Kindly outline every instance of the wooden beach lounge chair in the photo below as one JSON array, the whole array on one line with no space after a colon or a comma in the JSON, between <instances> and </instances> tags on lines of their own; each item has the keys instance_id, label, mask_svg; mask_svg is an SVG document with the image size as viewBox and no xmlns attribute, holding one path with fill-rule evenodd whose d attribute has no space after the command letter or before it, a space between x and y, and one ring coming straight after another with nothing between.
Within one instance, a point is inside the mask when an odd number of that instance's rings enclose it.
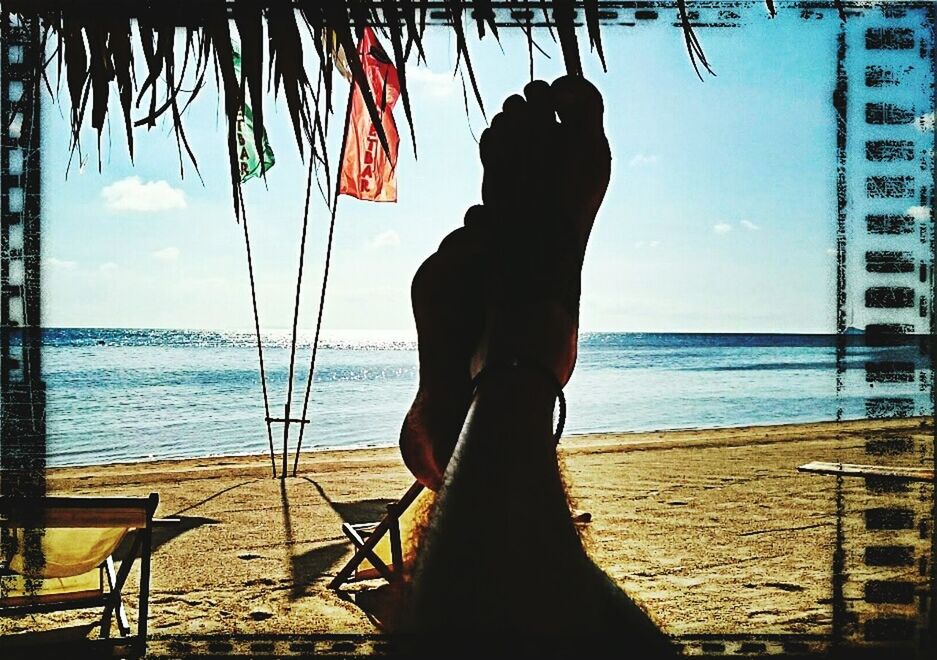
<instances>
[{"instance_id":1,"label":"wooden beach lounge chair","mask_svg":"<svg viewBox=\"0 0 937 660\"><path fill-rule=\"evenodd\" d=\"M387 514L379 522L353 524L343 522L342 531L352 542L356 549L355 553L328 585L332 589L338 589L346 582L381 577L392 583L402 577L404 568L411 562L416 551L413 543L416 524L432 503L435 493L425 488L418 482L414 482L399 500L387 505Z\"/></svg>"},{"instance_id":2,"label":"wooden beach lounge chair","mask_svg":"<svg viewBox=\"0 0 937 660\"><path fill-rule=\"evenodd\" d=\"M154 493L145 498L115 497L49 497L27 500L20 498L0 497L0 531L3 535L3 551L0 555L0 616L90 608L101 608L99 640L90 640L89 644L106 645L122 656L140 657L145 653L153 516L160 498ZM122 592L134 561L140 557L139 595L136 634L132 634L122 600ZM43 565L32 569L25 538L31 530L43 530L41 541ZM127 535L132 535L129 552L115 569L114 553ZM4 639L2 646L14 648L16 635ZM110 638L112 618L116 622L119 637Z\"/></svg>"},{"instance_id":3,"label":"wooden beach lounge chair","mask_svg":"<svg viewBox=\"0 0 937 660\"><path fill-rule=\"evenodd\" d=\"M797 467L798 471L808 473L848 477L882 479L886 479L898 481L934 482L934 469L904 467L854 464L814 461Z\"/></svg>"}]
</instances>

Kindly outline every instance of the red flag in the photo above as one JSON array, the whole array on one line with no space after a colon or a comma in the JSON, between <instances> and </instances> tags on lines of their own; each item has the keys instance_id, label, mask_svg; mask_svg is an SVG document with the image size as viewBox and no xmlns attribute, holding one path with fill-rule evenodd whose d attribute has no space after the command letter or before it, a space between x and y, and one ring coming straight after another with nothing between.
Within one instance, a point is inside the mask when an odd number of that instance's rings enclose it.
<instances>
[{"instance_id":1,"label":"red flag","mask_svg":"<svg viewBox=\"0 0 937 660\"><path fill-rule=\"evenodd\" d=\"M385 152L364 101L361 89L354 83L350 110L348 130L340 176L339 194L348 194L362 200L386 202L395 202L397 198L395 171L399 144L399 137L392 112L400 91L397 71L381 46L371 28L365 28L358 50L365 76L368 81L390 150L389 154Z\"/></svg>"}]
</instances>

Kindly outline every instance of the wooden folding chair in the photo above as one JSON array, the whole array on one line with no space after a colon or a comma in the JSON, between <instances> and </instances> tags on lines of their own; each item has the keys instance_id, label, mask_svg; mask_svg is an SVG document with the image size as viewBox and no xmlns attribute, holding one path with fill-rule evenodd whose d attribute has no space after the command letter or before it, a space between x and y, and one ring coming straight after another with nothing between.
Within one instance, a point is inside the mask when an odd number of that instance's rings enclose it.
<instances>
[{"instance_id":1,"label":"wooden folding chair","mask_svg":"<svg viewBox=\"0 0 937 660\"><path fill-rule=\"evenodd\" d=\"M356 549L355 553L329 584L329 588L338 589L347 582L381 577L391 583L402 580L405 566L412 558L414 528L421 509L429 508L435 495L433 491L426 489L418 482L414 482L398 501L387 505L387 514L378 522L353 524L343 522L342 531L352 542ZM576 510L571 513L575 525L580 526L589 524L593 518L590 513Z\"/></svg>"},{"instance_id":2,"label":"wooden folding chair","mask_svg":"<svg viewBox=\"0 0 937 660\"><path fill-rule=\"evenodd\" d=\"M155 492L144 498L90 497L50 497L35 499L0 497L0 532L4 535L3 552L0 556L0 615L10 615L103 607L100 622L100 638L110 638L112 617L115 621L120 636L109 639L115 645L128 650L128 654L139 657L145 653L147 625L153 518L159 499ZM137 556L140 560L139 597L136 635L132 635L122 600L122 591ZM128 555L116 566L112 555L128 533L133 535ZM42 559L38 561L32 556L29 536L39 531L37 549L41 547Z\"/></svg>"},{"instance_id":3,"label":"wooden folding chair","mask_svg":"<svg viewBox=\"0 0 937 660\"><path fill-rule=\"evenodd\" d=\"M329 588L338 589L346 582L380 576L392 583L402 579L405 559L404 546L409 543L409 528L401 529L401 517L414 503L418 498L427 499L433 496L432 491L427 490L418 482L414 482L398 501L387 505L387 513L381 521L374 523L343 523L342 530L355 546L356 552L329 584ZM389 534L389 553L382 552L379 545ZM362 564L367 564L363 571Z\"/></svg>"}]
</instances>

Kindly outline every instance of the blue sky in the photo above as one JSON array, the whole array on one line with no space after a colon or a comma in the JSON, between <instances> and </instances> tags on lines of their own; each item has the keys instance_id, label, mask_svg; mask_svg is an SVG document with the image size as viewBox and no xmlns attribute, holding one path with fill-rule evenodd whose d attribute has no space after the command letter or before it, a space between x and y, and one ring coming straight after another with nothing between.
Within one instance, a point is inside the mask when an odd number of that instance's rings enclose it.
<instances>
[{"instance_id":1,"label":"blue sky","mask_svg":"<svg viewBox=\"0 0 937 660\"><path fill-rule=\"evenodd\" d=\"M836 22L829 19L806 24L790 14L773 20L757 19L745 30L702 31L700 37L717 75L699 83L689 62L679 31L667 25L604 29L608 74L579 35L587 75L605 95L607 129L613 153L612 181L592 236L585 266L581 325L584 330L637 331L834 332L834 134L831 102ZM89 130L83 137L84 166L74 163L67 177L68 103L46 104L44 134L44 324L51 326L250 328L252 321L242 233L232 216L221 110L212 89L206 89L188 112L186 127L204 178L203 186L189 164L181 179L174 138L166 125L136 133L136 165L130 164L118 112L102 136L103 170L97 172L95 138ZM402 134L397 204L376 204L341 198L325 324L326 329L413 330L408 293L411 275L444 235L461 222L464 208L480 200L481 171L475 140L486 124L476 107L466 119L460 82L450 74L456 58L449 30L427 29L429 68L411 63L409 74L419 153L414 161L401 105L395 114ZM263 325L270 329L290 326L306 169L299 159L285 110L266 98L269 138L278 159L265 187L257 180L245 186ZM500 48L493 38L469 39L489 118L504 98L527 83L526 44L518 31L505 30ZM313 328L328 218L323 200L315 199L311 211L301 328ZM537 36L553 59L536 56L536 76L550 80L563 72L558 51L546 33ZM332 133L330 157L338 157L339 118ZM347 89L342 80L336 95L342 100Z\"/></svg>"}]
</instances>

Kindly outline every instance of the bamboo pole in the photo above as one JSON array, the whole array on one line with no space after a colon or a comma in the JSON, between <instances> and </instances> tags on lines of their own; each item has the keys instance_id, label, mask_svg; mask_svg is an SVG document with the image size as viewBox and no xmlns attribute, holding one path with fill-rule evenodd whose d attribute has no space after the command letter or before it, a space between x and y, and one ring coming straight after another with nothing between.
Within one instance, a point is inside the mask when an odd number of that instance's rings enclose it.
<instances>
[{"instance_id":1,"label":"bamboo pole","mask_svg":"<svg viewBox=\"0 0 937 660\"><path fill-rule=\"evenodd\" d=\"M310 364L304 396L304 401L301 419L306 420L309 400L315 367L322 323L324 306L331 260L338 201L340 195L341 179L341 168L344 160L349 130L352 102L356 84L351 82L346 108L342 144L339 155L337 172L329 228L317 319ZM292 475L296 476L300 452L306 424L302 424L295 454Z\"/></svg>"}]
</instances>

